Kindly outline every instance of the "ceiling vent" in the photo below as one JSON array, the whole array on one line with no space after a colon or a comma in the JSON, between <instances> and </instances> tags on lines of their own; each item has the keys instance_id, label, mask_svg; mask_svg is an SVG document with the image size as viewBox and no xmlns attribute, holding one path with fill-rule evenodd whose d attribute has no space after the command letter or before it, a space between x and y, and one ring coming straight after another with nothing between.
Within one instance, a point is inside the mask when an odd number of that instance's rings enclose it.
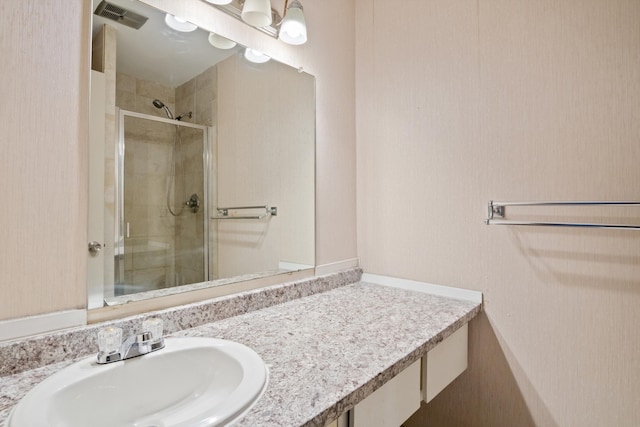
<instances>
[{"instance_id":1,"label":"ceiling vent","mask_svg":"<svg viewBox=\"0 0 640 427\"><path fill-rule=\"evenodd\" d=\"M95 15L115 21L123 25L133 28L137 30L149 19L146 17L106 1L102 1L95 10Z\"/></svg>"}]
</instances>

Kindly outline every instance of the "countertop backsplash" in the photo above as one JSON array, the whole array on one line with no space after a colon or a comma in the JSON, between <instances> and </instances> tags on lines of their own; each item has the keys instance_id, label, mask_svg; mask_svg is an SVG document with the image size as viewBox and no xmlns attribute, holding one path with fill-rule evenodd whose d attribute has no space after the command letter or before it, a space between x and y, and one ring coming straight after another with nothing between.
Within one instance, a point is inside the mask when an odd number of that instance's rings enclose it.
<instances>
[{"instance_id":1,"label":"countertop backsplash","mask_svg":"<svg viewBox=\"0 0 640 427\"><path fill-rule=\"evenodd\" d=\"M122 319L73 328L4 342L0 343L0 377L71 360L97 353L97 331L106 326L115 326L123 329L123 337L140 331L142 320L151 317L161 318L164 323L164 333L169 334L254 311L336 288L360 281L363 269L354 268L345 271L299 280L215 298L199 302L127 317Z\"/></svg>"}]
</instances>

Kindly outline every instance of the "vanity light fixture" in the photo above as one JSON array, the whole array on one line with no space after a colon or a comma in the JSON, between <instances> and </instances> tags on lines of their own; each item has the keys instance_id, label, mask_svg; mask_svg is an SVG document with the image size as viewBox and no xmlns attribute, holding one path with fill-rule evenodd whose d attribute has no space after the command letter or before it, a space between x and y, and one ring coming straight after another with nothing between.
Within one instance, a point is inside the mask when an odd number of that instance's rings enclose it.
<instances>
[{"instance_id":1,"label":"vanity light fixture","mask_svg":"<svg viewBox=\"0 0 640 427\"><path fill-rule=\"evenodd\" d=\"M237 44L236 42L231 40L216 33L210 32L208 39L209 43L213 46L217 48L222 50L226 50L234 48Z\"/></svg>"},{"instance_id":2,"label":"vanity light fixture","mask_svg":"<svg viewBox=\"0 0 640 427\"><path fill-rule=\"evenodd\" d=\"M243 21L250 25L257 27L265 27L272 24L272 17L270 0L245 0L242 8L241 17Z\"/></svg>"},{"instance_id":3,"label":"vanity light fixture","mask_svg":"<svg viewBox=\"0 0 640 427\"><path fill-rule=\"evenodd\" d=\"M246 59L251 62L259 64L268 62L271 58L268 56L259 51L249 48L245 48L245 55L244 53L245 59Z\"/></svg>"},{"instance_id":4,"label":"vanity light fixture","mask_svg":"<svg viewBox=\"0 0 640 427\"><path fill-rule=\"evenodd\" d=\"M199 27L192 23L191 23L184 19L167 13L165 17L165 23L171 28L177 31L184 32L190 32L195 30Z\"/></svg>"},{"instance_id":5,"label":"vanity light fixture","mask_svg":"<svg viewBox=\"0 0 640 427\"><path fill-rule=\"evenodd\" d=\"M284 42L293 45L300 45L306 43L307 39L307 30L302 6L298 0L293 0L287 7L288 0L285 1L285 13L280 25L279 35L278 38Z\"/></svg>"},{"instance_id":6,"label":"vanity light fixture","mask_svg":"<svg viewBox=\"0 0 640 427\"><path fill-rule=\"evenodd\" d=\"M233 0L224 4L220 3L228 0L204 0L237 19L239 19L265 33L286 43L294 45L300 45L306 43L307 39L307 29L302 5L299 0L285 0L284 5L284 19L276 10L272 8L270 0Z\"/></svg>"}]
</instances>

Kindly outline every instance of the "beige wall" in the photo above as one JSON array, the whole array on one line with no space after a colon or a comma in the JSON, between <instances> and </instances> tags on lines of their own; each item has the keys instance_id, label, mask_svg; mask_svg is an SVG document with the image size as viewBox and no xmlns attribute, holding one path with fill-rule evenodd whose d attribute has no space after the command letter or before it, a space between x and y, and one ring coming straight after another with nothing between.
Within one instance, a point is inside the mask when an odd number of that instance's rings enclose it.
<instances>
[{"instance_id":1,"label":"beige wall","mask_svg":"<svg viewBox=\"0 0 640 427\"><path fill-rule=\"evenodd\" d=\"M409 425L454 426L631 426L640 425L640 343L637 327L640 323L640 237L631 231L499 227L483 225L488 200L521 200L640 199L640 155L640 1L532 1L491 0L413 1L404 9L391 0L356 1L356 54L358 206L358 251L366 272L482 290L485 296L485 313L470 326L470 369L421 412ZM614 222L633 211L623 209L588 214Z\"/></svg>"},{"instance_id":2,"label":"beige wall","mask_svg":"<svg viewBox=\"0 0 640 427\"><path fill-rule=\"evenodd\" d=\"M2 118L0 184L3 207L0 211L2 249L0 255L0 319L86 306L87 206L87 162L90 18L88 2L80 0L55 0L46 2L9 0L0 3L0 70L3 86L0 114Z\"/></svg>"},{"instance_id":3,"label":"beige wall","mask_svg":"<svg viewBox=\"0 0 640 427\"><path fill-rule=\"evenodd\" d=\"M0 43L3 60L0 64L0 74L7 89L0 107L5 123L0 138L3 150L0 178L5 209L0 210L2 229L0 320L34 314L86 306L86 190L87 186L86 157L88 106L89 49L91 8L88 0L55 0L48 2L11 0L0 2ZM298 47L288 46L234 20L201 1L147 0L151 5L163 5L166 10L192 8L185 16L195 22L204 22L224 35L261 49L275 58L295 66L301 66L316 77L317 103L316 261L319 265L356 257L355 186L354 28L354 5L336 0L304 3L311 39L306 45Z\"/></svg>"},{"instance_id":4,"label":"beige wall","mask_svg":"<svg viewBox=\"0 0 640 427\"><path fill-rule=\"evenodd\" d=\"M259 64L250 64L239 52L217 64L217 159L216 193L213 198L215 206L221 207L266 205L279 208L277 215L263 220L220 220L213 223L217 230L217 244L215 249L219 278L277 270L281 261L309 265L314 265L314 191L315 110L313 77L275 61ZM260 215L258 210L230 211L230 215Z\"/></svg>"}]
</instances>

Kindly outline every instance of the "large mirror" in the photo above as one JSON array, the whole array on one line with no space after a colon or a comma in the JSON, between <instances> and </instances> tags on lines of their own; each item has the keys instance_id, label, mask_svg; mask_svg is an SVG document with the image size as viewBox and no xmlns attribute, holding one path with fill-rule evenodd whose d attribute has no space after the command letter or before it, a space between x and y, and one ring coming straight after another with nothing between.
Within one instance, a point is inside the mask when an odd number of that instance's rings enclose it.
<instances>
[{"instance_id":1,"label":"large mirror","mask_svg":"<svg viewBox=\"0 0 640 427\"><path fill-rule=\"evenodd\" d=\"M89 308L118 305L149 298L266 277L312 268L315 262L314 247L315 82L313 77L159 10L136 0L94 0L91 91Z\"/></svg>"}]
</instances>

